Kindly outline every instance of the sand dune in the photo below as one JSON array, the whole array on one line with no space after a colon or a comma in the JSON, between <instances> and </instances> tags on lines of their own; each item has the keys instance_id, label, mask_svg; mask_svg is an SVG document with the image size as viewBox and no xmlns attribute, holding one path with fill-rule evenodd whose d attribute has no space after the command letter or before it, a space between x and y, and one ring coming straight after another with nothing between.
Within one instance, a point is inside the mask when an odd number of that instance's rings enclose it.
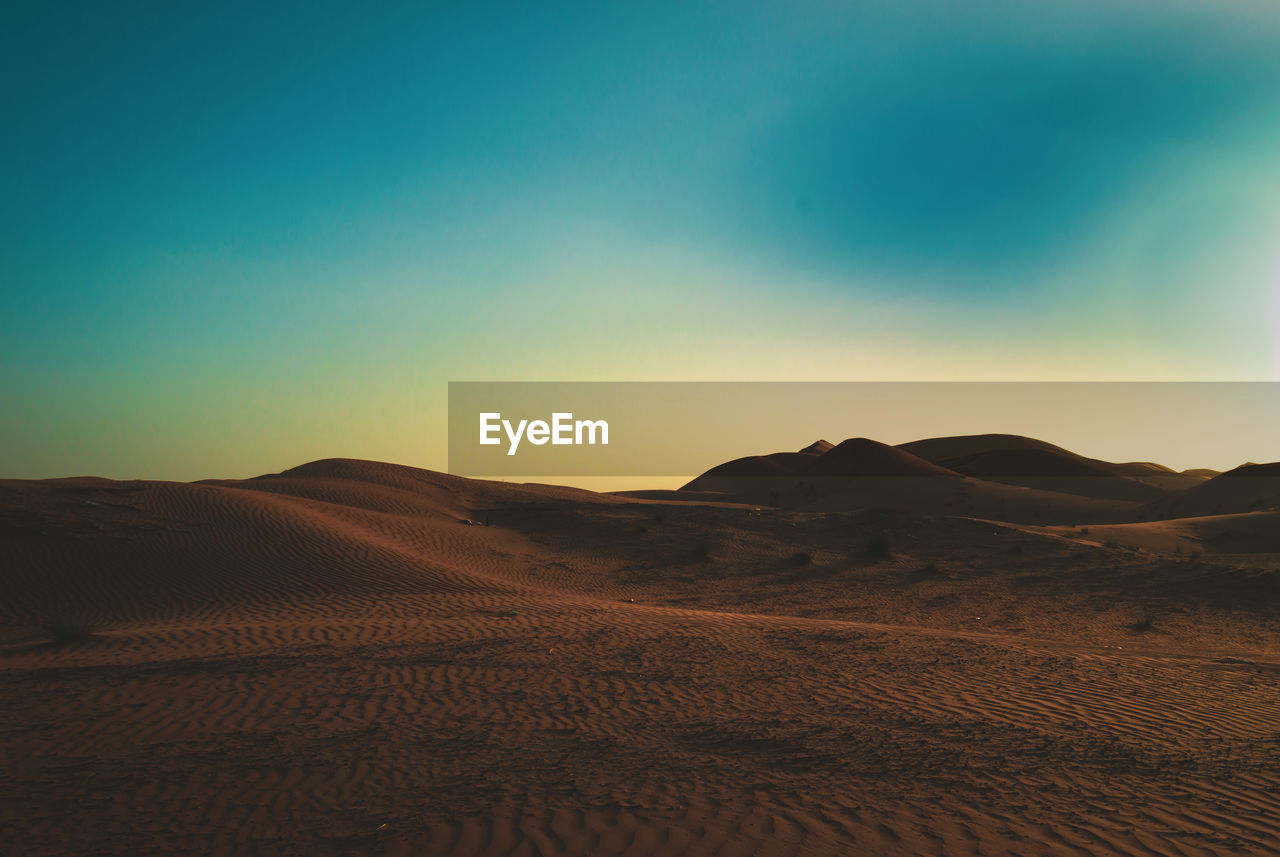
<instances>
[{"instance_id":1,"label":"sand dune","mask_svg":"<svg viewBox=\"0 0 1280 857\"><path fill-rule=\"evenodd\" d=\"M739 458L714 467L698 478L704 480L720 477L795 477L870 476L885 477L953 476L957 474L894 447L865 438L851 438L835 446L822 439L797 452L783 452ZM697 491L698 479L685 487Z\"/></svg>"},{"instance_id":2,"label":"sand dune","mask_svg":"<svg viewBox=\"0 0 1280 857\"><path fill-rule=\"evenodd\" d=\"M1280 508L1280 463L1266 464L1247 464L1218 475L1184 491L1153 501L1145 512L1150 517L1160 518L1181 517L1194 517L1256 511Z\"/></svg>"},{"instance_id":3,"label":"sand dune","mask_svg":"<svg viewBox=\"0 0 1280 857\"><path fill-rule=\"evenodd\" d=\"M185 484L88 479L0 482L0 850L5 855L337 854L364 855L635 854L1272 855L1280 842L1280 777L1273 746L1280 729L1280 627L1272 540L1235 553L1224 549L1275 533L1275 514L1070 529L871 508L808 510L659 502L559 488L482 482L374 462L325 460L261 478ZM50 617L90 627L89 640L50 643L38 626ZM1175 538L1205 544L1200 558L1165 550L1163 525ZM974 486L976 479L920 477L920 482Z\"/></svg>"},{"instance_id":4,"label":"sand dune","mask_svg":"<svg viewBox=\"0 0 1280 857\"><path fill-rule=\"evenodd\" d=\"M1081 458L1074 453L1045 441L1018 435L998 434L955 436L931 438L900 444L899 448L932 462L938 462L962 459L987 453L1023 450L1032 450L1064 457Z\"/></svg>"},{"instance_id":5,"label":"sand dune","mask_svg":"<svg viewBox=\"0 0 1280 857\"><path fill-rule=\"evenodd\" d=\"M933 464L900 449L865 438L851 438L840 443L820 456L806 467L802 474L810 476L869 476L924 477L938 476L951 477L957 475L954 471Z\"/></svg>"},{"instance_id":6,"label":"sand dune","mask_svg":"<svg viewBox=\"0 0 1280 857\"><path fill-rule=\"evenodd\" d=\"M930 477L882 477L869 476L852 479L840 477L731 477L699 478L695 489L669 493L663 498L672 500L699 497L727 502L818 512L848 512L873 509L887 509L931 515L961 515L1028 523L1092 523L1133 521L1143 506L1130 500L1111 500L982 480Z\"/></svg>"},{"instance_id":7,"label":"sand dune","mask_svg":"<svg viewBox=\"0 0 1280 857\"><path fill-rule=\"evenodd\" d=\"M685 485L682 493L650 494L651 499L716 498L724 501L834 511L882 506L932 514L954 514L961 509L974 516L1027 523L1122 523L1160 518L1252 511L1280 504L1280 476L1266 469L1270 465L1249 465L1215 477L1215 471L1191 470L1180 473L1153 462L1114 463L1083 456L1044 441L1016 435L991 434L924 439L892 447L862 437L848 440L835 447L822 440L798 452L744 457L715 467ZM969 478L958 482L936 479L943 476ZM1232 481L1247 476L1248 484Z\"/></svg>"},{"instance_id":8,"label":"sand dune","mask_svg":"<svg viewBox=\"0 0 1280 857\"><path fill-rule=\"evenodd\" d=\"M1106 499L1146 502L1165 496L1165 490L1119 474L1104 464L1073 455L1038 449L1029 448L990 451L948 460L945 466L960 473L980 479L1042 490Z\"/></svg>"},{"instance_id":9,"label":"sand dune","mask_svg":"<svg viewBox=\"0 0 1280 857\"><path fill-rule=\"evenodd\" d=\"M765 477L794 476L805 471L806 467L819 457L818 453L802 451L793 453L783 452L740 458L721 464L704 474L709 477Z\"/></svg>"},{"instance_id":10,"label":"sand dune","mask_svg":"<svg viewBox=\"0 0 1280 857\"><path fill-rule=\"evenodd\" d=\"M990 451L948 460L949 468L968 475L982 477L1010 477L1033 476L1060 477L1106 477L1115 475L1108 470L1080 457L1036 449L1015 449Z\"/></svg>"},{"instance_id":11,"label":"sand dune","mask_svg":"<svg viewBox=\"0 0 1280 857\"><path fill-rule=\"evenodd\" d=\"M1280 511L1271 511L1187 518L1118 525L1096 525L1089 528L1089 540L1116 544L1175 555L1208 553L1217 554L1280 554ZM1045 528L1045 532L1070 532L1063 528ZM1073 534L1084 538L1078 531Z\"/></svg>"},{"instance_id":12,"label":"sand dune","mask_svg":"<svg viewBox=\"0 0 1280 857\"><path fill-rule=\"evenodd\" d=\"M737 459L717 466L688 483L678 493L630 495L654 499L713 498L731 502L826 511L849 511L861 508L891 508L930 514L962 514L1033 523L1123 522L1133 520L1141 513L1141 504L1165 497L1168 491L1116 474L1097 463L1040 441L1014 436L996 435L970 438L940 438L894 447L864 438L848 439L835 447L822 440L796 453L781 453ZM944 462L946 466L913 454L910 447Z\"/></svg>"},{"instance_id":13,"label":"sand dune","mask_svg":"<svg viewBox=\"0 0 1280 857\"><path fill-rule=\"evenodd\" d=\"M1087 457L1048 442L1019 435L987 434L931 438L902 444L898 447L930 461L973 475L1114 476L1142 477L1182 475L1162 465L1150 462L1115 463Z\"/></svg>"},{"instance_id":14,"label":"sand dune","mask_svg":"<svg viewBox=\"0 0 1280 857\"><path fill-rule=\"evenodd\" d=\"M1086 457L1047 442L1022 436L994 434L935 438L903 444L899 447L940 465L974 477L1024 485L1040 489L1108 499L1120 499L1144 502L1155 500L1170 491L1184 490L1202 482L1204 477L1194 472L1178 473L1162 465L1149 462L1116 463Z\"/></svg>"}]
</instances>

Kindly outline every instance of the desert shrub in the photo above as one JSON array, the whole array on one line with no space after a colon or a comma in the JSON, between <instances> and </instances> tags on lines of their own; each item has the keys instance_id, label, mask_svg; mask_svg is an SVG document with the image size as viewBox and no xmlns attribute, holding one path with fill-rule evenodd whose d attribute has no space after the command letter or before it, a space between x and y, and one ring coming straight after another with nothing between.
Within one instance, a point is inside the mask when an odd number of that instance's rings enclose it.
<instances>
[{"instance_id":1,"label":"desert shrub","mask_svg":"<svg viewBox=\"0 0 1280 857\"><path fill-rule=\"evenodd\" d=\"M937 565L933 563L930 563L917 570L916 574L922 577L932 577L934 578L943 576Z\"/></svg>"},{"instance_id":2,"label":"desert shrub","mask_svg":"<svg viewBox=\"0 0 1280 857\"><path fill-rule=\"evenodd\" d=\"M808 565L812 563L812 558L810 553L803 551L798 551L791 556L792 562L798 565Z\"/></svg>"},{"instance_id":3,"label":"desert shrub","mask_svg":"<svg viewBox=\"0 0 1280 857\"><path fill-rule=\"evenodd\" d=\"M1149 613L1138 620L1128 625L1129 630L1135 633L1145 633L1154 629L1154 622L1153 618Z\"/></svg>"},{"instance_id":4,"label":"desert shrub","mask_svg":"<svg viewBox=\"0 0 1280 857\"><path fill-rule=\"evenodd\" d=\"M97 633L97 628L92 624L63 617L50 617L43 622L41 629L46 637L53 643L62 644L80 642L93 638Z\"/></svg>"},{"instance_id":5,"label":"desert shrub","mask_svg":"<svg viewBox=\"0 0 1280 857\"><path fill-rule=\"evenodd\" d=\"M869 538L864 547L865 552L868 556L876 558L886 558L890 556L891 552L889 540L883 534L878 534Z\"/></svg>"}]
</instances>

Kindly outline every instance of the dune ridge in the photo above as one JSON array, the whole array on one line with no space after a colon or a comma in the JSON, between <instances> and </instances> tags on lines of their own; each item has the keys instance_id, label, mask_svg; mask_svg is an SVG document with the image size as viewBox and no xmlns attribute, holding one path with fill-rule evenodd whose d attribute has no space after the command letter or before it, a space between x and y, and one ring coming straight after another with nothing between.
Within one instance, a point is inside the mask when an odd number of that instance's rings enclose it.
<instances>
[{"instance_id":1,"label":"dune ridge","mask_svg":"<svg viewBox=\"0 0 1280 857\"><path fill-rule=\"evenodd\" d=\"M1280 504L1280 465L1244 465L1224 475L1207 469L1178 472L1154 462L1112 462L1086 457L1045 441L1018 435L988 434L923 439L892 447L864 438L852 438L834 446L822 440L796 453L776 453L736 459L714 467L685 485L681 491L729 501L834 511L878 504L939 514L954 514L961 508L970 515L1031 523L1122 523L1168 517L1188 517L1257 510ZM965 477L959 484L936 480L940 476ZM1245 476L1258 478L1247 484L1232 481ZM659 495L680 500L680 493Z\"/></svg>"}]
</instances>

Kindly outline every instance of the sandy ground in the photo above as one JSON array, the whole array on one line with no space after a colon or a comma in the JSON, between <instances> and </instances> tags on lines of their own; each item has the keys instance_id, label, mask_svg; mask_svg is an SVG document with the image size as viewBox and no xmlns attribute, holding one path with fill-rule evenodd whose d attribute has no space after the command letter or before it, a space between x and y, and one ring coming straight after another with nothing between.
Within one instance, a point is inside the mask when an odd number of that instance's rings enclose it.
<instances>
[{"instance_id":1,"label":"sandy ground","mask_svg":"<svg viewBox=\"0 0 1280 857\"><path fill-rule=\"evenodd\" d=\"M0 484L0 855L504 855L508 854L1269 855L1280 853L1280 556L1274 550L1274 515L1091 528L1042 526L884 510L813 512L654 502L556 488L477 482L392 465L328 460L260 480L187 484L68 480ZM94 630L88 640L51 642L40 626L52 619Z\"/></svg>"}]
</instances>

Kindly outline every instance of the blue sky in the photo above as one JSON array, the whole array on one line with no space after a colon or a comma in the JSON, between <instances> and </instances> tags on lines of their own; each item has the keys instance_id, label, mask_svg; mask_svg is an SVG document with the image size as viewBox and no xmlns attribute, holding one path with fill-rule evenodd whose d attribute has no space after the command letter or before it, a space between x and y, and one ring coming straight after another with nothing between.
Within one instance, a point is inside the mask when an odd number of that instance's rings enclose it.
<instances>
[{"instance_id":1,"label":"blue sky","mask_svg":"<svg viewBox=\"0 0 1280 857\"><path fill-rule=\"evenodd\" d=\"M160 4L10 4L0 31L0 194L0 390L8 404L0 424L0 475L239 476L326 455L356 455L443 467L444 388L448 380L1124 379L1253 380L1280 378L1280 162L1280 9L1264 2L799 3L780 4Z\"/></svg>"}]
</instances>

